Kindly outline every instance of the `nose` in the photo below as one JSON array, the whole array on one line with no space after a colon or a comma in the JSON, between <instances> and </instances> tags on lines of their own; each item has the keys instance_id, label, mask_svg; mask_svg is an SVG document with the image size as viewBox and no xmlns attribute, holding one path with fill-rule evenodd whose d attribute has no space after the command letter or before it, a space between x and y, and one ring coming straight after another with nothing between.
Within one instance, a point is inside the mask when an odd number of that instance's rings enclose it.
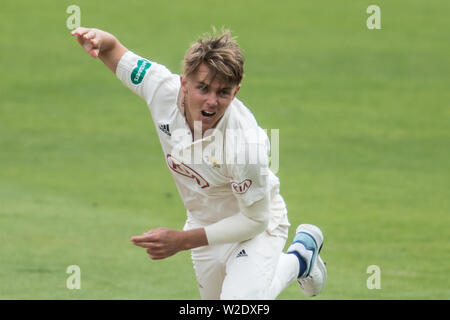
<instances>
[{"instance_id":1,"label":"nose","mask_svg":"<svg viewBox=\"0 0 450 320\"><path fill-rule=\"evenodd\" d=\"M215 92L210 92L207 97L206 102L207 106L212 107L214 107L218 105L218 100L217 96Z\"/></svg>"}]
</instances>

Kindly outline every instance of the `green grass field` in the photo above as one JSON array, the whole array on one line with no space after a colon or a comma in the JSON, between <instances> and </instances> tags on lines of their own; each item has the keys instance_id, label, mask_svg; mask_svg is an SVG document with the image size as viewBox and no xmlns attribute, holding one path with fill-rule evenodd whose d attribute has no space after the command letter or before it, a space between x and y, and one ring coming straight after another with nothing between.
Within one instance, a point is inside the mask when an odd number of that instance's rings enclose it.
<instances>
[{"instance_id":1,"label":"green grass field","mask_svg":"<svg viewBox=\"0 0 450 320\"><path fill-rule=\"evenodd\" d=\"M328 266L328 282L322 294L313 299L450 299L450 169L450 81L449 2L444 0L354 1L180 1L24 1L2 0L0 7L0 243L0 299L200 299L189 252L183 252L163 261L151 261L143 250L130 244L130 237L159 226L181 229L186 214L166 164L145 102L130 92L103 64L84 53L66 26L66 8L73 3L81 8L81 25L104 29L116 35L124 45L138 54L162 63L178 74L185 49L202 33L223 25L233 30L246 54L246 74L239 96L253 112L263 128L280 130L280 188L289 208L291 237L300 222L320 225L326 237L322 255ZM66 289L66 267L77 264L81 269L81 290ZM376 3L381 9L381 30L368 30L366 7ZM369 290L366 285L369 265L378 265L381 271L381 289ZM306 299L295 282L280 295L278 299Z\"/></svg>"}]
</instances>

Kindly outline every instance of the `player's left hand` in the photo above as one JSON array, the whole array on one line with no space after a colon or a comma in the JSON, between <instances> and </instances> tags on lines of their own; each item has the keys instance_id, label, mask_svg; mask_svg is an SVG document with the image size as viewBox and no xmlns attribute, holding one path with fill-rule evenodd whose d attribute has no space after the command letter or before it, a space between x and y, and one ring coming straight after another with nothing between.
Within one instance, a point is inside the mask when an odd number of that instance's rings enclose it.
<instances>
[{"instance_id":1,"label":"player's left hand","mask_svg":"<svg viewBox=\"0 0 450 320\"><path fill-rule=\"evenodd\" d=\"M149 231L140 236L135 236L130 239L133 244L140 247L145 248L150 258L154 260L163 259L173 255L179 251L182 250L180 240L180 231L163 228L157 228Z\"/></svg>"}]
</instances>

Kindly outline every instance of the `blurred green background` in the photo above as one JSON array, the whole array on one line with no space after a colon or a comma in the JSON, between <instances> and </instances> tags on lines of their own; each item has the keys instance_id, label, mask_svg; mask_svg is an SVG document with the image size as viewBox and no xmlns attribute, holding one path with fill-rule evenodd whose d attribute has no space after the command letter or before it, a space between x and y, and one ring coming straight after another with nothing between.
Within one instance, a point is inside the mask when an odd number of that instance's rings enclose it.
<instances>
[{"instance_id":1,"label":"blurred green background","mask_svg":"<svg viewBox=\"0 0 450 320\"><path fill-rule=\"evenodd\" d=\"M185 49L201 34L222 25L233 30L246 55L246 74L239 97L253 112L263 128L280 130L280 167L281 191L287 203L291 225L290 237L301 222L320 225L326 237L322 256L328 265L328 280L323 293L314 299L450 299L450 206L450 129L450 40L450 2L443 0L343 1L178 1L38 1L2 0L0 7L0 243L0 299L200 299L189 252L183 252L163 261L151 261L143 250L130 244L130 237L159 226L181 229L186 214L164 159L146 103L126 89L103 64L84 53L66 26L68 5L77 4L81 9L81 25L107 30L117 36L125 46L144 57L160 62L179 74ZM77 264L81 269L81 290L66 289L66 267ZM368 30L366 7L376 3L381 9L381 30ZM381 289L367 289L368 266L377 264L381 271ZM278 299L307 299L294 282Z\"/></svg>"}]
</instances>

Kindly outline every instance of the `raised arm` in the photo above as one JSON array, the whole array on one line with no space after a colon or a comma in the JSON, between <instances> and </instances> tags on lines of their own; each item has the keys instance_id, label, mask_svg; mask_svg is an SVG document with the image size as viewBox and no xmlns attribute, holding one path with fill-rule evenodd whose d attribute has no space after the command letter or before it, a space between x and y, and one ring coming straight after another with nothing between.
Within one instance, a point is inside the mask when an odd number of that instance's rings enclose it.
<instances>
[{"instance_id":1,"label":"raised arm","mask_svg":"<svg viewBox=\"0 0 450 320\"><path fill-rule=\"evenodd\" d=\"M121 44L114 36L107 32L98 29L79 27L71 32L71 36L76 36L78 41L85 51L90 54L94 58L98 58L114 73L115 73L119 59L129 50Z\"/></svg>"}]
</instances>

